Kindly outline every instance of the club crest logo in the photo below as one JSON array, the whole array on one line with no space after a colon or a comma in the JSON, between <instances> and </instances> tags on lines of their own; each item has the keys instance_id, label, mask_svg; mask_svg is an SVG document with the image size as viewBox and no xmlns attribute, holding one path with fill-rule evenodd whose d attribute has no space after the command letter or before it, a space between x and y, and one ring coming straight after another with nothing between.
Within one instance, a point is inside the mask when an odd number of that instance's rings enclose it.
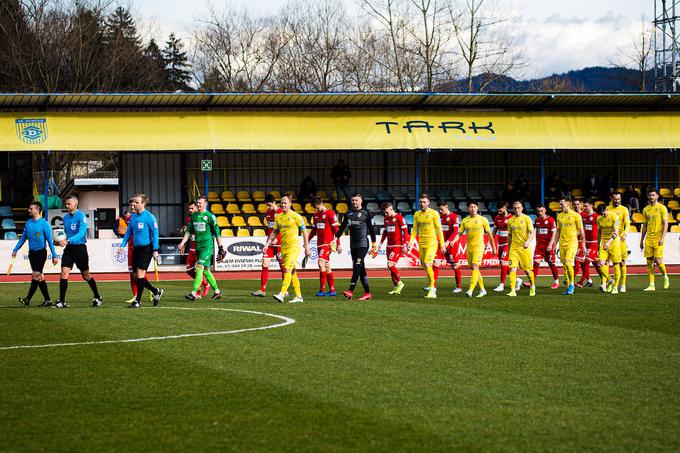
<instances>
[{"instance_id":1,"label":"club crest logo","mask_svg":"<svg viewBox=\"0 0 680 453\"><path fill-rule=\"evenodd\" d=\"M39 144L45 142L48 137L46 119L44 118L39 118L35 119L15 119L15 126L17 138L22 142L29 144Z\"/></svg>"}]
</instances>

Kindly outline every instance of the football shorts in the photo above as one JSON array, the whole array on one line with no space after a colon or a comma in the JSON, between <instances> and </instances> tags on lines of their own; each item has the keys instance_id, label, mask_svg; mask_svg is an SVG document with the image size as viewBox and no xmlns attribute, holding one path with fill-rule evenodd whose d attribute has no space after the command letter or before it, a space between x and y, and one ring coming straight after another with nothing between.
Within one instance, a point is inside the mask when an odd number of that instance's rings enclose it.
<instances>
[{"instance_id":1,"label":"football shorts","mask_svg":"<svg viewBox=\"0 0 680 453\"><path fill-rule=\"evenodd\" d=\"M482 247L472 249L468 248L466 252L466 257L469 265L481 265L482 260L484 252L483 246Z\"/></svg>"},{"instance_id":2,"label":"football shorts","mask_svg":"<svg viewBox=\"0 0 680 453\"><path fill-rule=\"evenodd\" d=\"M664 253L665 241L663 245L659 246L658 243L659 239L655 239L651 240L646 239L644 245L644 258L663 258Z\"/></svg>"},{"instance_id":3,"label":"football shorts","mask_svg":"<svg viewBox=\"0 0 680 453\"><path fill-rule=\"evenodd\" d=\"M506 243L504 244L500 244L499 243L497 253L498 251L498 258L500 263L505 266L509 264L509 255L508 244Z\"/></svg>"},{"instance_id":4,"label":"football shorts","mask_svg":"<svg viewBox=\"0 0 680 453\"><path fill-rule=\"evenodd\" d=\"M387 249L387 259L388 263L392 263L397 264L402 255L402 247L403 246L400 245L396 246L388 246Z\"/></svg>"},{"instance_id":5,"label":"football shorts","mask_svg":"<svg viewBox=\"0 0 680 453\"><path fill-rule=\"evenodd\" d=\"M438 248L438 244L419 244L419 254L420 260L422 264L432 264L436 256Z\"/></svg>"},{"instance_id":6,"label":"football shorts","mask_svg":"<svg viewBox=\"0 0 680 453\"><path fill-rule=\"evenodd\" d=\"M575 257L578 250L577 244L572 246L560 247L559 258L560 256L560 261L564 264L568 263L573 266L575 261Z\"/></svg>"},{"instance_id":7,"label":"football shorts","mask_svg":"<svg viewBox=\"0 0 680 453\"><path fill-rule=\"evenodd\" d=\"M28 256L31 269L34 272L38 272L42 273L43 271L44 265L47 259L47 249L43 249L41 250L29 250Z\"/></svg>"},{"instance_id":8,"label":"football shorts","mask_svg":"<svg viewBox=\"0 0 680 453\"><path fill-rule=\"evenodd\" d=\"M296 249L291 249L281 252L281 258L283 263L284 269L293 271L296 267L296 263L300 252L300 248L294 248Z\"/></svg>"},{"instance_id":9,"label":"football shorts","mask_svg":"<svg viewBox=\"0 0 680 453\"><path fill-rule=\"evenodd\" d=\"M599 251L599 261L605 262L620 263L622 258L621 254L621 250L620 243L617 241L613 242L608 249L609 250L605 250L603 246L600 246Z\"/></svg>"},{"instance_id":10,"label":"football shorts","mask_svg":"<svg viewBox=\"0 0 680 453\"><path fill-rule=\"evenodd\" d=\"M62 254L62 259L61 266L67 268L72 269L74 265L82 272L89 270L89 258L86 246L85 244L67 244Z\"/></svg>"},{"instance_id":11,"label":"football shorts","mask_svg":"<svg viewBox=\"0 0 680 453\"><path fill-rule=\"evenodd\" d=\"M512 268L518 268L526 271L531 270L533 266L532 262L532 258L531 249L517 248L513 248L508 252L509 260L509 266Z\"/></svg>"},{"instance_id":12,"label":"football shorts","mask_svg":"<svg viewBox=\"0 0 680 453\"><path fill-rule=\"evenodd\" d=\"M544 261L550 264L554 264L556 259L555 249L548 251L547 246L539 248L537 246L534 252L534 261L539 262Z\"/></svg>"},{"instance_id":13,"label":"football shorts","mask_svg":"<svg viewBox=\"0 0 680 453\"><path fill-rule=\"evenodd\" d=\"M281 249L280 245L271 245L265 249L263 253L263 258L266 259L274 259L272 258L280 259L280 249Z\"/></svg>"},{"instance_id":14,"label":"football shorts","mask_svg":"<svg viewBox=\"0 0 680 453\"><path fill-rule=\"evenodd\" d=\"M324 244L317 246L318 261L319 260L328 261L330 260L331 248L330 244Z\"/></svg>"}]
</instances>

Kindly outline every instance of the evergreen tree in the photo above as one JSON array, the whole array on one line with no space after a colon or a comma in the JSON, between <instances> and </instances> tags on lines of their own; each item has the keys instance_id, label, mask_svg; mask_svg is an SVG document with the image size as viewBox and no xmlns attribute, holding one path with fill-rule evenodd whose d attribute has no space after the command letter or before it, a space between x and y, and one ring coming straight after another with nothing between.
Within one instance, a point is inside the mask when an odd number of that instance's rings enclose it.
<instances>
[{"instance_id":1,"label":"evergreen tree","mask_svg":"<svg viewBox=\"0 0 680 453\"><path fill-rule=\"evenodd\" d=\"M180 39L176 37L174 33L171 33L162 52L165 63L168 84L168 88L173 91L177 90L188 91L192 90L188 84L191 80L187 55L183 50L184 46Z\"/></svg>"},{"instance_id":2,"label":"evergreen tree","mask_svg":"<svg viewBox=\"0 0 680 453\"><path fill-rule=\"evenodd\" d=\"M137 31L135 22L130 12L122 7L117 7L105 21L105 43L108 49L108 56L112 65L111 77L109 89L137 91L143 89L144 83L139 81L144 78L144 62L142 44Z\"/></svg>"},{"instance_id":3,"label":"evergreen tree","mask_svg":"<svg viewBox=\"0 0 680 453\"><path fill-rule=\"evenodd\" d=\"M200 87L200 91L205 92L222 92L226 91L226 84L222 75L217 68L212 67L206 74L203 81Z\"/></svg>"},{"instance_id":4,"label":"evergreen tree","mask_svg":"<svg viewBox=\"0 0 680 453\"><path fill-rule=\"evenodd\" d=\"M20 0L0 0L0 91L30 91L38 89L37 80L34 76L34 67L31 54L34 50L35 37L28 26L28 21Z\"/></svg>"}]
</instances>

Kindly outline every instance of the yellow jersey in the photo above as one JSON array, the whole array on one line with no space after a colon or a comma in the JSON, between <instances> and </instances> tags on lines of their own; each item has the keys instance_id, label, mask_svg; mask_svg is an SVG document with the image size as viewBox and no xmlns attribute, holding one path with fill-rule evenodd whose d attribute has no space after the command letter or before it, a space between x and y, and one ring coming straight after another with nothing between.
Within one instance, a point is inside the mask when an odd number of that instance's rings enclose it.
<instances>
[{"instance_id":1,"label":"yellow jersey","mask_svg":"<svg viewBox=\"0 0 680 453\"><path fill-rule=\"evenodd\" d=\"M442 231L440 216L438 212L431 208L427 208L425 211L419 210L414 215L414 224L411 235L411 243L418 236L419 244L429 245L433 245L437 243L444 244L443 232Z\"/></svg>"},{"instance_id":2,"label":"yellow jersey","mask_svg":"<svg viewBox=\"0 0 680 453\"><path fill-rule=\"evenodd\" d=\"M282 212L275 216L274 225L274 230L280 232L281 236L281 243L282 253L291 250L299 249L300 246L298 238L298 233L305 229L304 220L299 214L291 210L288 213Z\"/></svg>"},{"instance_id":3,"label":"yellow jersey","mask_svg":"<svg viewBox=\"0 0 680 453\"><path fill-rule=\"evenodd\" d=\"M613 207L610 203L608 210L615 213L619 220L619 227L617 232L620 239L623 234L628 232L631 224L630 215L628 209L622 205L617 206L619 207Z\"/></svg>"},{"instance_id":4,"label":"yellow jersey","mask_svg":"<svg viewBox=\"0 0 680 453\"><path fill-rule=\"evenodd\" d=\"M487 219L479 215L475 215L475 217L469 216L463 219L459 230L461 235L464 233L467 235L467 249L482 248L483 250L484 244L484 234L490 232L489 224Z\"/></svg>"},{"instance_id":5,"label":"yellow jersey","mask_svg":"<svg viewBox=\"0 0 680 453\"><path fill-rule=\"evenodd\" d=\"M583 229L583 224L581 215L571 209L569 212L560 212L557 217L557 227L559 231L559 240L560 248L563 248L577 245L578 241L578 232Z\"/></svg>"},{"instance_id":6,"label":"yellow jersey","mask_svg":"<svg viewBox=\"0 0 680 453\"><path fill-rule=\"evenodd\" d=\"M511 240L511 249L524 249L524 245L529 238L530 234L534 229L532 221L530 217L524 214L518 216L514 215L508 222L508 233Z\"/></svg>"},{"instance_id":7,"label":"yellow jersey","mask_svg":"<svg viewBox=\"0 0 680 453\"><path fill-rule=\"evenodd\" d=\"M643 213L647 227L646 234L646 239L659 241L663 232L663 221L668 219L668 209L662 204L658 202L653 205L648 205L643 209Z\"/></svg>"},{"instance_id":8,"label":"yellow jersey","mask_svg":"<svg viewBox=\"0 0 680 453\"><path fill-rule=\"evenodd\" d=\"M606 216L601 215L597 218L597 222L599 229L601 243L605 243L605 242L610 240L614 234L619 232L620 226L620 219L618 215L614 212L610 210Z\"/></svg>"}]
</instances>

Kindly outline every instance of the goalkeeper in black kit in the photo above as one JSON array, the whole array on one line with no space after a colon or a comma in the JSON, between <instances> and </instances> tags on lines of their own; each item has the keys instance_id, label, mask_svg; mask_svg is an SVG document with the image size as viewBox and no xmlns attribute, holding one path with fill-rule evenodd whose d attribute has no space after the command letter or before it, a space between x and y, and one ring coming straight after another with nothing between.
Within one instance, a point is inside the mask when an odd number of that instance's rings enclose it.
<instances>
[{"instance_id":1,"label":"goalkeeper in black kit","mask_svg":"<svg viewBox=\"0 0 680 453\"><path fill-rule=\"evenodd\" d=\"M377 256L378 246L373 228L371 213L362 208L363 196L356 192L351 198L352 210L345 214L341 225L336 235L338 239L342 236L347 227L349 227L350 243L350 249L353 266L353 270L349 290L342 294L348 299L352 299L354 290L357 284L358 279L361 278L361 282L365 292L358 300L368 300L372 298L365 266L365 258L369 250L368 236L370 236L371 245L370 243L371 256ZM341 253L342 251L339 241L336 252Z\"/></svg>"}]
</instances>

